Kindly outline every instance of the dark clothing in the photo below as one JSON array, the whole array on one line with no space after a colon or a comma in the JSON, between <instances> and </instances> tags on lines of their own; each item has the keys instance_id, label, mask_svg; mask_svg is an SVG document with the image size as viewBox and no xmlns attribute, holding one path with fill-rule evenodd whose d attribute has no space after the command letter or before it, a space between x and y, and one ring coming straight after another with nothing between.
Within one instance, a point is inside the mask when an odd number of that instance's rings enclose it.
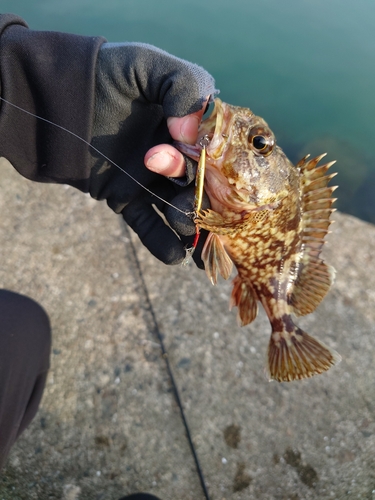
<instances>
[{"instance_id":1,"label":"dark clothing","mask_svg":"<svg viewBox=\"0 0 375 500\"><path fill-rule=\"evenodd\" d=\"M29 298L6 290L0 290L0 431L0 469L4 464L11 447L22 432L30 423L37 411L42 395L49 367L49 361L51 338L49 319L43 309L35 302Z\"/></svg>"},{"instance_id":2,"label":"dark clothing","mask_svg":"<svg viewBox=\"0 0 375 500\"><path fill-rule=\"evenodd\" d=\"M7 14L0 16L0 93L2 97L28 111L43 117L68 129L90 142L94 111L95 91L95 70L97 55L104 38L94 38L51 32L44 32L29 30L25 22L16 15ZM84 191L88 192L91 164L87 146L61 130L9 106L5 102L0 102L0 156L6 157L22 175L34 181L70 184Z\"/></svg>"},{"instance_id":3,"label":"dark clothing","mask_svg":"<svg viewBox=\"0 0 375 500\"><path fill-rule=\"evenodd\" d=\"M6 290L0 290L0 425L0 470L4 465L10 450L16 440L34 418L41 400L47 377L51 345L51 334L49 320L44 310L35 302L29 298ZM138 493L124 497L119 500L159 500L156 496L145 493Z\"/></svg>"}]
</instances>

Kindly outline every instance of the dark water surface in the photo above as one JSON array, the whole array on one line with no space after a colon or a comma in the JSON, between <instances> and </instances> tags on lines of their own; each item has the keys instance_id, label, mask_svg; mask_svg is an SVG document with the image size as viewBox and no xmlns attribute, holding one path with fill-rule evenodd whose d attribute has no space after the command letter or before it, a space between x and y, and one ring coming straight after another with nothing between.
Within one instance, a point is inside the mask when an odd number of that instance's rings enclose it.
<instances>
[{"instance_id":1,"label":"dark water surface","mask_svg":"<svg viewBox=\"0 0 375 500\"><path fill-rule=\"evenodd\" d=\"M315 155L328 151L330 160L337 159L338 176L335 180L339 184L337 208L375 223L375 2L371 0L227 0L206 1L136 0L1 0L1 12L11 12L21 15L33 29L57 30L89 35L103 35L110 41L141 41L154 44L174 54L202 65L214 75L223 100L231 103L249 107L256 113L264 117L274 131L279 143L294 162L307 153Z\"/></svg>"}]
</instances>

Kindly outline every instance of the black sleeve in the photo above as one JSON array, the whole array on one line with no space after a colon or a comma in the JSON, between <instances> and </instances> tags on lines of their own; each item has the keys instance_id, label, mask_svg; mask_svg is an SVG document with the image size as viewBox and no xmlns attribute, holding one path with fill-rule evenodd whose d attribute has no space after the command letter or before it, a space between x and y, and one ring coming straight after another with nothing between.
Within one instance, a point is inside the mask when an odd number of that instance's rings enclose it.
<instances>
[{"instance_id":1,"label":"black sleeve","mask_svg":"<svg viewBox=\"0 0 375 500\"><path fill-rule=\"evenodd\" d=\"M37 31L30 30L22 19L12 14L2 14L0 18L0 95L5 99L28 111L65 127L90 142L94 111L95 89L95 71L97 55L101 45L106 40L100 37L87 37L55 32ZM88 146L65 132L0 101L0 155L10 161L20 174L31 180L43 182L68 183L87 193L89 186L91 162Z\"/></svg>"}]
</instances>

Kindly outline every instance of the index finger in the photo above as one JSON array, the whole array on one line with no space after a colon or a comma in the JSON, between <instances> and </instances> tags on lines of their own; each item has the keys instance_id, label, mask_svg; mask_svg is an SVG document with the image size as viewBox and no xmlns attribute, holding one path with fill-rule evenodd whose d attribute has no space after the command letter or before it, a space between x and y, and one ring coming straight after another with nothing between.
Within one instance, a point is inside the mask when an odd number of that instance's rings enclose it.
<instances>
[{"instance_id":1,"label":"index finger","mask_svg":"<svg viewBox=\"0 0 375 500\"><path fill-rule=\"evenodd\" d=\"M182 142L189 144L195 144L198 134L198 129L203 115L205 111L208 100L208 97L203 105L202 109L197 112L187 115L183 117L171 117L167 119L167 123L170 135L176 140Z\"/></svg>"}]
</instances>

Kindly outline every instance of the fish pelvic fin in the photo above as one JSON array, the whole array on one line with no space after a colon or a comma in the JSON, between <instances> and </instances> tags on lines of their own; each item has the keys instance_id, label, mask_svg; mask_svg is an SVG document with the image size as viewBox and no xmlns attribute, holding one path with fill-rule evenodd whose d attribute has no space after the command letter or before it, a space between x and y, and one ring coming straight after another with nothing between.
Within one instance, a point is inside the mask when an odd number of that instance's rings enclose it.
<instances>
[{"instance_id":1,"label":"fish pelvic fin","mask_svg":"<svg viewBox=\"0 0 375 500\"><path fill-rule=\"evenodd\" d=\"M253 288L250 283L243 281L238 274L233 281L233 287L230 302L230 310L234 307L238 307L237 321L240 326L244 326L252 322L256 318L258 311L257 297Z\"/></svg>"},{"instance_id":2,"label":"fish pelvic fin","mask_svg":"<svg viewBox=\"0 0 375 500\"><path fill-rule=\"evenodd\" d=\"M228 279L231 273L233 267L233 263L225 249L219 236L213 233L209 233L202 251L202 258L205 268L206 274L214 286L217 282L218 273L225 279Z\"/></svg>"},{"instance_id":3,"label":"fish pelvic fin","mask_svg":"<svg viewBox=\"0 0 375 500\"><path fill-rule=\"evenodd\" d=\"M289 319L288 330L291 330L290 325L293 324L293 331L284 330L280 332L273 330L268 349L268 373L270 380L276 380L280 382L284 382L308 378L326 371L332 366L341 361L340 355L335 351L331 349L296 326Z\"/></svg>"}]
</instances>

